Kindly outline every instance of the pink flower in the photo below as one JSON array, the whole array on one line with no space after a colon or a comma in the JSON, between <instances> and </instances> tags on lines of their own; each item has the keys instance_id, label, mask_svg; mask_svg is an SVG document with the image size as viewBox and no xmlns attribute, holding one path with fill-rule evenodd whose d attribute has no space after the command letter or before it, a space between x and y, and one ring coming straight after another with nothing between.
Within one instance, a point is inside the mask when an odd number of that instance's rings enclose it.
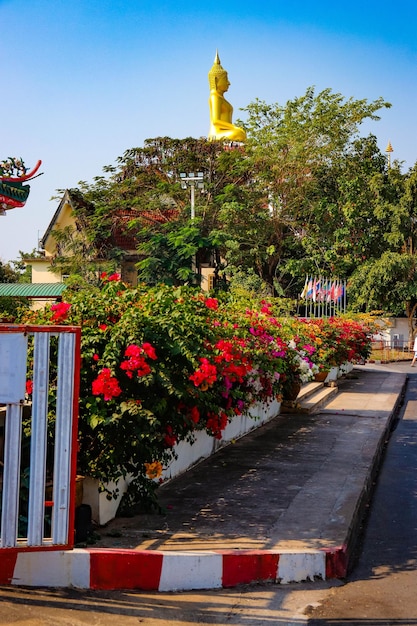
<instances>
[{"instance_id":1,"label":"pink flower","mask_svg":"<svg viewBox=\"0 0 417 626\"><path fill-rule=\"evenodd\" d=\"M307 344L303 346L302 345L302 349L308 353L310 355L312 355L316 350L316 348L314 346Z\"/></svg>"}]
</instances>

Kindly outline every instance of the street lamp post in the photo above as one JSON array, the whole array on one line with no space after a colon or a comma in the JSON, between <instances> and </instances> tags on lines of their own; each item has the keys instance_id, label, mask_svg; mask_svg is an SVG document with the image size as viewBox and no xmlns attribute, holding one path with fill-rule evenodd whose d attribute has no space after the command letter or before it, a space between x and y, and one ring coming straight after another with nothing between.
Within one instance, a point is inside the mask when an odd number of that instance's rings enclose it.
<instances>
[{"instance_id":1,"label":"street lamp post","mask_svg":"<svg viewBox=\"0 0 417 626\"><path fill-rule=\"evenodd\" d=\"M203 189L204 185L204 176L203 172L199 172L195 174L193 171L188 173L180 173L181 186L183 190L184 189L190 188L191 217L191 220L194 220L195 216L195 191L196 187L199 189ZM196 274L197 266L196 261L196 257L197 256L193 255L192 262L192 271Z\"/></svg>"},{"instance_id":2,"label":"street lamp post","mask_svg":"<svg viewBox=\"0 0 417 626\"><path fill-rule=\"evenodd\" d=\"M191 214L191 219L195 219L195 191L196 187L199 189L203 189L204 185L204 176L203 172L194 173L193 171L189 173L180 173L181 187L184 189L190 188Z\"/></svg>"}]
</instances>

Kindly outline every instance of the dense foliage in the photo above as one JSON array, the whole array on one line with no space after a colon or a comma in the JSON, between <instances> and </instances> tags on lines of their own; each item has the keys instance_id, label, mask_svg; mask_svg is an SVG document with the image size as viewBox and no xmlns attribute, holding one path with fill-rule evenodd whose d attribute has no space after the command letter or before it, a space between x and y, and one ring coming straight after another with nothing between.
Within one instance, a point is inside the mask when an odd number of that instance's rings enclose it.
<instances>
[{"instance_id":1,"label":"dense foliage","mask_svg":"<svg viewBox=\"0 0 417 626\"><path fill-rule=\"evenodd\" d=\"M174 139L163 137L147 140L143 147L126 150L115 166L104 168L105 176L98 176L92 185L80 183L80 201L77 212L90 256L95 254L102 260L113 256L113 268L123 255L121 250L103 245L118 228L129 233L136 241L139 279L151 284L199 284L194 268L206 263L215 268L216 284L226 286L220 278L255 274L276 295L294 298L300 293L306 274L350 279L349 304L353 310L384 310L390 313L407 311L411 321L417 307L414 253L416 244L417 176L415 167L403 175L397 161L389 167L385 156L379 149L374 134L363 138L359 132L363 122L379 120L378 113L390 105L381 98L374 101L348 99L327 89L317 93L310 87L304 95L281 105L255 101L246 108L245 126L247 138L244 148L198 139ZM196 220L190 221L190 190L181 188L180 172L204 172L204 193L195 192ZM398 290L394 282L385 290L386 278L398 274Z\"/></svg>"},{"instance_id":2,"label":"dense foliage","mask_svg":"<svg viewBox=\"0 0 417 626\"><path fill-rule=\"evenodd\" d=\"M0 321L13 321L22 308L27 308L28 304L26 299L16 297L0 296ZM10 263L2 263L0 260L0 283L15 283L20 281L22 277L20 272L12 267Z\"/></svg>"}]
</instances>

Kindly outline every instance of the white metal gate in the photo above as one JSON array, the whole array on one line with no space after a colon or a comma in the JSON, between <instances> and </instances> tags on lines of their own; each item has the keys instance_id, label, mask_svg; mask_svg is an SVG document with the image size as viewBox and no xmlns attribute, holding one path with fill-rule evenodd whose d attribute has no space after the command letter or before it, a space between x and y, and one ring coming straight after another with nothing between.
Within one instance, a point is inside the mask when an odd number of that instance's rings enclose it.
<instances>
[{"instance_id":1,"label":"white metal gate","mask_svg":"<svg viewBox=\"0 0 417 626\"><path fill-rule=\"evenodd\" d=\"M77 429L81 330L77 327L53 326L20 326L0 324L0 402L4 423L4 453L0 459L1 511L0 548L72 547L74 541L74 523ZM22 513L22 482L27 479L25 509ZM27 468L22 467L22 440L27 444L24 455ZM46 497L47 481L51 481L52 501ZM26 430L24 439L21 434L23 424ZM22 537L22 518L25 532ZM57 398L51 405L50 397Z\"/></svg>"}]
</instances>

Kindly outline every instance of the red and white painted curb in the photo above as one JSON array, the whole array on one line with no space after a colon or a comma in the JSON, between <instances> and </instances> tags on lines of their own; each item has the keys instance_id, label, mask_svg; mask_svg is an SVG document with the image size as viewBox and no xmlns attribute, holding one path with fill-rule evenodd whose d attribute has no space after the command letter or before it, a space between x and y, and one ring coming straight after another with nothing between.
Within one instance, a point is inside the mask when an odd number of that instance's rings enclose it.
<instances>
[{"instance_id":1,"label":"red and white painted curb","mask_svg":"<svg viewBox=\"0 0 417 626\"><path fill-rule=\"evenodd\" d=\"M0 555L0 585L34 586L39 587L73 587L83 589L126 589L166 591L225 588L249 583L264 582L288 583L319 579L340 578L346 576L347 562L346 549L342 547L338 549L279 552L264 550L238 550L195 552L171 552L104 549L80 549L56 551L22 551L8 550Z\"/></svg>"}]
</instances>

